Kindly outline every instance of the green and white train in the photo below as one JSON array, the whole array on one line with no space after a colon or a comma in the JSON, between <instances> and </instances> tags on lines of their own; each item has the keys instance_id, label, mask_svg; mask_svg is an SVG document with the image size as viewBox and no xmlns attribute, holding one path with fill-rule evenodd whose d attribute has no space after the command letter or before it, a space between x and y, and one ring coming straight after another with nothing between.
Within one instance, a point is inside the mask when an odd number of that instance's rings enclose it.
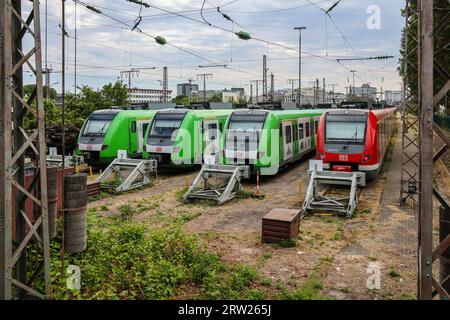
<instances>
[{"instance_id":1,"label":"green and white train","mask_svg":"<svg viewBox=\"0 0 450 320\"><path fill-rule=\"evenodd\" d=\"M179 109L178 108L161 110L156 113L151 124L148 128L145 137L146 147L143 153L144 158L153 158L158 160L158 167L188 167L204 163L218 163L220 158L219 145L220 137L226 122L233 110L229 109L219 109L213 110L205 109L201 110ZM211 148L215 150L206 150Z\"/></svg>"},{"instance_id":2,"label":"green and white train","mask_svg":"<svg viewBox=\"0 0 450 320\"><path fill-rule=\"evenodd\" d=\"M85 122L79 134L77 153L85 156L87 163L107 165L117 157L118 150L126 150L129 158L158 159L158 167L183 168L205 163L216 164L250 165L254 174L259 171L261 175L276 175L280 167L297 160L315 149L318 122L324 110L280 110L242 109L236 110L228 109L198 110L173 108L160 110L124 110L112 109L98 110L92 113Z\"/></svg>"},{"instance_id":3,"label":"green and white train","mask_svg":"<svg viewBox=\"0 0 450 320\"><path fill-rule=\"evenodd\" d=\"M221 164L238 165L251 165L253 175L259 171L261 175L276 175L281 167L287 164L298 160L311 151L315 150L319 117L326 111L321 109L313 110L280 110L274 111L255 109L235 110L227 121L220 147L223 152L221 159Z\"/></svg>"},{"instance_id":4,"label":"green and white train","mask_svg":"<svg viewBox=\"0 0 450 320\"><path fill-rule=\"evenodd\" d=\"M78 138L77 154L85 156L86 162L94 164L107 165L111 163L117 156L118 150L126 150L129 158L141 158L144 148L144 136L157 110L131 110L109 109L95 110L86 120L81 129Z\"/></svg>"}]
</instances>

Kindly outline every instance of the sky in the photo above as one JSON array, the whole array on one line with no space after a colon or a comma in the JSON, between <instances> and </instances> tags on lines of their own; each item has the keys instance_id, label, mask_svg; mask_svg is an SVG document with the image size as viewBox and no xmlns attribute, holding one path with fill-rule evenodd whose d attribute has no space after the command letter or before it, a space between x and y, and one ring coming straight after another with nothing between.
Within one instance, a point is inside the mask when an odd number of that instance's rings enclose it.
<instances>
[{"instance_id":1,"label":"sky","mask_svg":"<svg viewBox=\"0 0 450 320\"><path fill-rule=\"evenodd\" d=\"M335 91L342 92L353 82L351 70L355 70L355 86L366 83L383 90L398 90L401 86L397 69L401 34L404 20L401 16L403 1L395 0L341 0L327 18L323 10L330 8L338 0L205 0L203 12L204 24L200 12L204 0L141 0L151 4L150 9L125 0L83 0L83 4L95 7L106 15L96 13L71 0L66 0L66 90L73 92L75 87L75 54L77 63L77 86L88 85L97 88L120 78L120 71L141 67L139 74L132 79L132 87L161 88L162 68L168 66L169 88L176 91L176 84L186 82L190 79L203 86L196 74L211 73L213 77L207 80L207 89L221 89L233 87L244 87L248 95L250 80L262 80L262 56L267 55L268 72L274 74L275 89L289 88L288 79L298 78L298 56L299 32L293 28L304 25L307 29L302 31L302 87L311 86L312 80L325 78L329 88L335 83ZM59 93L61 89L61 0L41 0L41 19L44 65L46 55L48 65L55 72L51 74L51 84ZM338 64L336 59L370 57L392 55L392 59L376 61L342 61ZM230 31L237 32L242 30L250 33L253 39L243 41ZM163 36L169 44L163 45L157 44L151 36ZM166 13L160 9L183 13L184 17ZM235 22L228 21L216 10L218 8ZM133 31L127 26L132 26L142 17L137 29ZM216 66L205 68L199 65Z\"/></svg>"}]
</instances>

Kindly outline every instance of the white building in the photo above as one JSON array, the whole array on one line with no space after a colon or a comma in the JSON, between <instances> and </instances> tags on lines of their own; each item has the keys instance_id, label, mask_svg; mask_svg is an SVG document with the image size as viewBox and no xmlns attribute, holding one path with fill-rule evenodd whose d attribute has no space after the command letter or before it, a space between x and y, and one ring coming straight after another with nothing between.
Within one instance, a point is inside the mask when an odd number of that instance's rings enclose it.
<instances>
[{"instance_id":1,"label":"white building","mask_svg":"<svg viewBox=\"0 0 450 320\"><path fill-rule=\"evenodd\" d=\"M394 105L398 104L402 101L403 97L403 92L400 90L386 90L384 93L386 103L390 105Z\"/></svg>"},{"instance_id":2,"label":"white building","mask_svg":"<svg viewBox=\"0 0 450 320\"><path fill-rule=\"evenodd\" d=\"M239 91L223 90L221 94L222 94L222 102L237 103L239 102L240 98L240 93Z\"/></svg>"},{"instance_id":3,"label":"white building","mask_svg":"<svg viewBox=\"0 0 450 320\"><path fill-rule=\"evenodd\" d=\"M150 89L136 88L137 87L128 89L128 98L131 103L149 103L147 102L153 103L164 102L164 90L158 89ZM172 90L167 90L167 101L171 101L171 96Z\"/></svg>"}]
</instances>

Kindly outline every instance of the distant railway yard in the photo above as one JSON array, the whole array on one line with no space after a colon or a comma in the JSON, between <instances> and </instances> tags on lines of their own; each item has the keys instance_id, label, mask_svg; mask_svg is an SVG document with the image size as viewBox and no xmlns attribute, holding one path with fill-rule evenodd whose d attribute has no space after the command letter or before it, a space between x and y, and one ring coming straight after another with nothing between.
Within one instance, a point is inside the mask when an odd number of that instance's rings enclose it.
<instances>
[{"instance_id":1,"label":"distant railway yard","mask_svg":"<svg viewBox=\"0 0 450 320\"><path fill-rule=\"evenodd\" d=\"M5 300L135 300L151 306L145 314L184 319L221 319L278 318L282 312L304 314L307 300L450 300L450 74L448 49L450 8L449 0L363 1L334 0L308 1L179 0L175 1L121 0L1 0L0 5L0 304ZM336 316L340 310L312 306L316 315L326 311ZM37 313L37 308L22 308Z\"/></svg>"},{"instance_id":2,"label":"distant railway yard","mask_svg":"<svg viewBox=\"0 0 450 320\"><path fill-rule=\"evenodd\" d=\"M166 269L168 279L161 279L170 283L166 292L142 292L134 297L182 299L198 298L347 299L414 299L417 280L416 260L417 226L416 218L409 208L405 209L398 205L401 144L400 134L398 129L390 141L386 161L378 179L370 182L360 191L358 208L350 219L325 212L317 212L304 218L300 224L300 233L298 237L276 244L261 244L261 219L273 208L301 208L305 194L298 189L300 180L304 191L308 183L308 157L286 167L277 176L261 178L260 196L256 196L256 178L244 180L243 189L234 200L221 206L207 200L184 204L182 196L186 190L186 181L192 182L198 171L194 169L174 173L164 169L150 186L124 193L112 195L104 193L91 199L88 205L90 234L106 232L104 228L118 225L132 227L131 232L143 231L144 237L157 238L161 234L168 235L168 243L161 242L162 250L191 250L183 247L193 241L211 255L198 262L194 262L197 257L187 263L200 263L202 270L201 280L183 274L183 261L177 261L170 266L181 270ZM371 290L367 288L368 270L370 263L379 264L381 271L381 286L379 290ZM441 163L437 168L436 178L441 183L448 183L448 171ZM98 250L96 244L83 255L90 256L89 250ZM117 288L111 288L111 295L117 295ZM111 277L111 286L119 285ZM131 242L136 240L132 234L128 234ZM132 292L123 292L124 298ZM88 293L84 292L81 296L86 298Z\"/></svg>"}]
</instances>

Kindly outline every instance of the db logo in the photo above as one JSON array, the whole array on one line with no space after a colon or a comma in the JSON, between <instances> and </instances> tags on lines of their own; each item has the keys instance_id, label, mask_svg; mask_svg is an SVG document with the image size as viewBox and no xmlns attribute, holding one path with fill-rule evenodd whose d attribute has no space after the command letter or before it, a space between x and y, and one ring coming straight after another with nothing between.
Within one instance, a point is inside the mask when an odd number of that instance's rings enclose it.
<instances>
[{"instance_id":1,"label":"db logo","mask_svg":"<svg viewBox=\"0 0 450 320\"><path fill-rule=\"evenodd\" d=\"M93 147L91 144L88 144L87 146L87 150L91 151Z\"/></svg>"},{"instance_id":2,"label":"db logo","mask_svg":"<svg viewBox=\"0 0 450 320\"><path fill-rule=\"evenodd\" d=\"M348 161L348 155L344 154L343 155L339 155L339 161Z\"/></svg>"},{"instance_id":3,"label":"db logo","mask_svg":"<svg viewBox=\"0 0 450 320\"><path fill-rule=\"evenodd\" d=\"M156 150L156 152L162 152L162 147L157 147Z\"/></svg>"}]
</instances>

